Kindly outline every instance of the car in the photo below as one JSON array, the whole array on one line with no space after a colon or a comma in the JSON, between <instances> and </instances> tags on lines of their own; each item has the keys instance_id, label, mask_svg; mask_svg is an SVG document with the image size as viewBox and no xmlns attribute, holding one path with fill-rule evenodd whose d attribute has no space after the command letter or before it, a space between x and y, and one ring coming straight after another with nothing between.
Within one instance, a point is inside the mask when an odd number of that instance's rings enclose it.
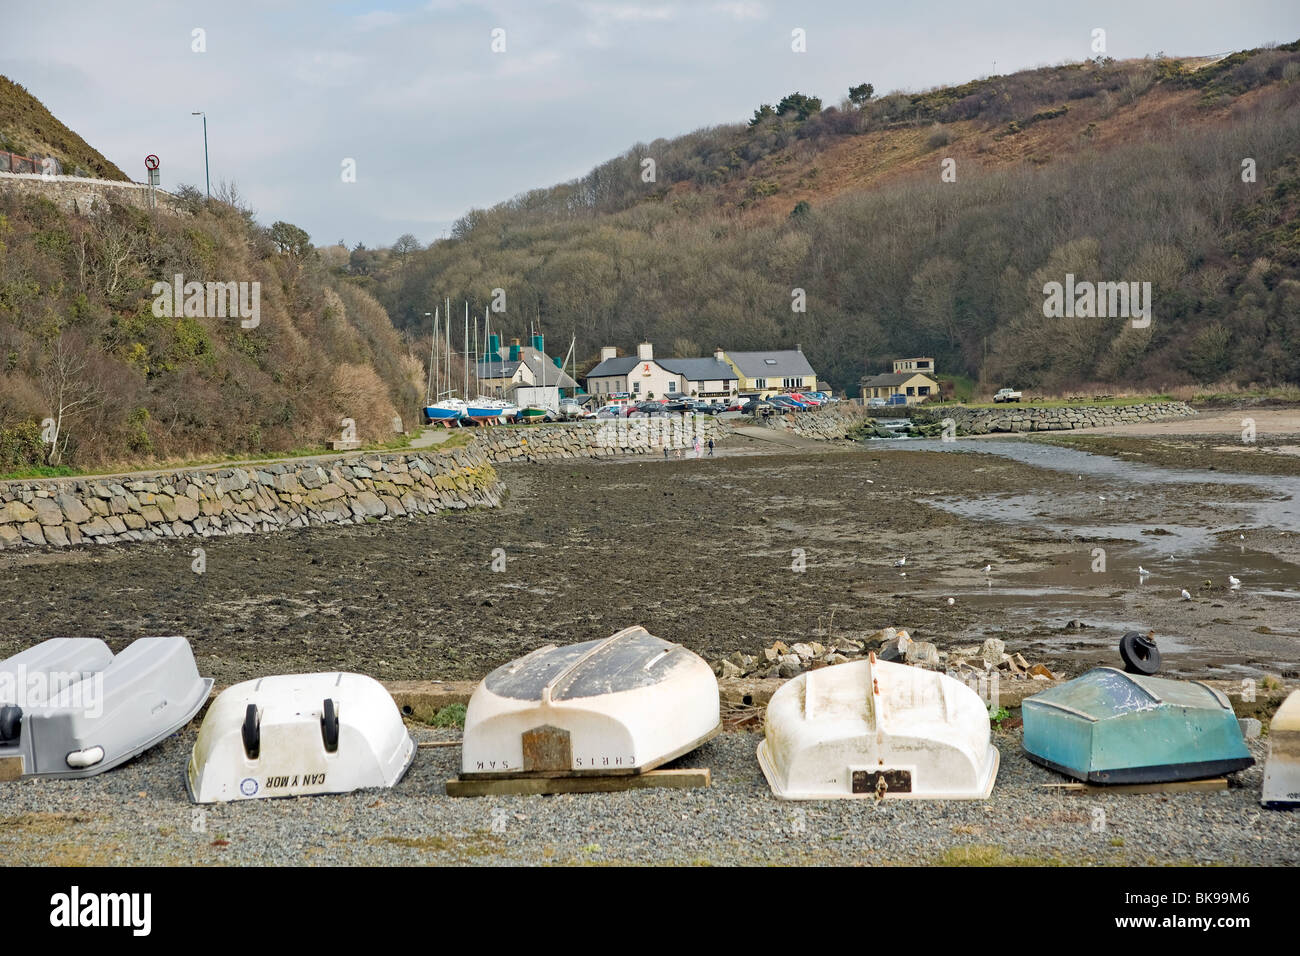
<instances>
[{"instance_id":1,"label":"car","mask_svg":"<svg viewBox=\"0 0 1300 956\"><path fill-rule=\"evenodd\" d=\"M1007 403L1011 402L1020 403L1022 400L1022 392L1014 390L1010 388L1002 388L995 393L993 397L994 403Z\"/></svg>"},{"instance_id":2,"label":"car","mask_svg":"<svg viewBox=\"0 0 1300 956\"><path fill-rule=\"evenodd\" d=\"M870 408L886 407L888 405L888 401L884 398L877 397L873 397L868 400L867 406Z\"/></svg>"}]
</instances>

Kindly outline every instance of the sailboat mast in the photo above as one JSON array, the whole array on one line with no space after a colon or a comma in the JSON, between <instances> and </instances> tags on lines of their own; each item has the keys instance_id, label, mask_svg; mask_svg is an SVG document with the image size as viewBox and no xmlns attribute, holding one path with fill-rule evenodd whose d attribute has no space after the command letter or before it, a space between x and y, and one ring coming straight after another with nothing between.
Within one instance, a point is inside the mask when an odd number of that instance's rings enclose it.
<instances>
[{"instance_id":1,"label":"sailboat mast","mask_svg":"<svg viewBox=\"0 0 1300 956\"><path fill-rule=\"evenodd\" d=\"M437 349L438 327L438 311L435 307L432 331L430 360L428 372L428 381L426 389L426 406L432 404L435 385L435 372Z\"/></svg>"}]
</instances>

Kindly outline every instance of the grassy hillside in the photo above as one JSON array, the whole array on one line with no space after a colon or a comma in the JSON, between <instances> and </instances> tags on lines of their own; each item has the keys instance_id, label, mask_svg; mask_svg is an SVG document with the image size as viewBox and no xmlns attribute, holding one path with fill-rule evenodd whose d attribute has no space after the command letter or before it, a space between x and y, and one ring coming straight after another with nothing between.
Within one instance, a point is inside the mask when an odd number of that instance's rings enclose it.
<instances>
[{"instance_id":1,"label":"grassy hillside","mask_svg":"<svg viewBox=\"0 0 1300 956\"><path fill-rule=\"evenodd\" d=\"M56 159L63 174L115 180L129 180L124 173L51 114L44 105L23 87L0 74L0 150L38 159L48 156Z\"/></svg>"},{"instance_id":2,"label":"grassy hillside","mask_svg":"<svg viewBox=\"0 0 1300 956\"><path fill-rule=\"evenodd\" d=\"M757 111L752 121L639 145L579 180L526 194L458 221L452 239L400 257L357 251L337 271L374 290L399 326L416 327L431 301L467 299L481 312L495 287L507 290L508 313L493 320L508 334L520 335L537 314L552 333L578 333L581 354L590 360L602 343L628 347L648 337L662 354L702 353L719 343L738 349L801 345L817 369L842 388L904 354L935 355L941 370L992 383L1056 390L1101 383L1163 388L1202 382L1271 383L1300 380L1300 226L1295 215L1300 188L1300 43L1209 60L1101 61L1032 70L930 91L847 100L829 109L798 95ZM1043 319L1043 286L1069 271L1081 280L1152 281L1155 311L1150 329L1134 330L1122 319ZM791 311L793 289L806 290L807 312ZM944 159L955 160L956 182L940 182ZM656 159L655 182L642 181L642 159ZM1256 182L1240 178L1244 158L1255 160Z\"/></svg>"},{"instance_id":3,"label":"grassy hillside","mask_svg":"<svg viewBox=\"0 0 1300 956\"><path fill-rule=\"evenodd\" d=\"M363 442L391 439L393 416L400 412L407 424L414 422L423 388L423 369L409 354L382 307L366 292L334 281L305 240L285 249L246 210L183 190L191 212L179 216L114 206L86 218L68 215L46 199L0 191L0 473L26 469L49 460L40 422L66 408L60 451L64 467L137 466L230 454L251 456L318 445L340 435L340 419L352 417ZM171 282L178 272L188 281L260 283L260 324L244 329L239 318L155 315L154 282Z\"/></svg>"}]
</instances>

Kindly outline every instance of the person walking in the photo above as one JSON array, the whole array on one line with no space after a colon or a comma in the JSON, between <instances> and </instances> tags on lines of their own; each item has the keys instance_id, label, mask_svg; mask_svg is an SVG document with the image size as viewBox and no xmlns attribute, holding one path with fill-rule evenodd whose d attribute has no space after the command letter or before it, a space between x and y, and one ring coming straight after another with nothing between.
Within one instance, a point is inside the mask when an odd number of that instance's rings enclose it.
<instances>
[{"instance_id":1,"label":"person walking","mask_svg":"<svg viewBox=\"0 0 1300 956\"><path fill-rule=\"evenodd\" d=\"M714 439L710 438L708 441L708 454L711 458L714 454Z\"/></svg>"},{"instance_id":2,"label":"person walking","mask_svg":"<svg viewBox=\"0 0 1300 956\"><path fill-rule=\"evenodd\" d=\"M701 457L702 448L700 438L697 436L694 441L694 451L697 458Z\"/></svg>"}]
</instances>

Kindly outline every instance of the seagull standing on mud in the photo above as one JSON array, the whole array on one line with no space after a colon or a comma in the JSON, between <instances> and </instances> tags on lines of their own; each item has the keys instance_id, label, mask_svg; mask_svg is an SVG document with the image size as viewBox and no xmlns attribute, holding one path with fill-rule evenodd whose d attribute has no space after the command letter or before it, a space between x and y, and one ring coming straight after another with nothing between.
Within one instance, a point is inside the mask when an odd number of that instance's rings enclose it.
<instances>
[{"instance_id":1,"label":"seagull standing on mud","mask_svg":"<svg viewBox=\"0 0 1300 956\"><path fill-rule=\"evenodd\" d=\"M894 563L894 566L898 568L904 567L906 565L907 557L903 556Z\"/></svg>"},{"instance_id":2,"label":"seagull standing on mud","mask_svg":"<svg viewBox=\"0 0 1300 956\"><path fill-rule=\"evenodd\" d=\"M1191 601L1192 597L1190 593L1185 589L1181 589L1181 600L1186 601Z\"/></svg>"},{"instance_id":3,"label":"seagull standing on mud","mask_svg":"<svg viewBox=\"0 0 1300 956\"><path fill-rule=\"evenodd\" d=\"M1144 568L1140 564L1138 570L1140 577L1149 576L1150 572Z\"/></svg>"},{"instance_id":4,"label":"seagull standing on mud","mask_svg":"<svg viewBox=\"0 0 1300 956\"><path fill-rule=\"evenodd\" d=\"M986 574L990 574L992 569L991 564L986 564L982 570Z\"/></svg>"},{"instance_id":5,"label":"seagull standing on mud","mask_svg":"<svg viewBox=\"0 0 1300 956\"><path fill-rule=\"evenodd\" d=\"M1230 574L1228 577L1229 584L1232 589L1236 589L1240 587L1241 584L1241 580Z\"/></svg>"}]
</instances>

